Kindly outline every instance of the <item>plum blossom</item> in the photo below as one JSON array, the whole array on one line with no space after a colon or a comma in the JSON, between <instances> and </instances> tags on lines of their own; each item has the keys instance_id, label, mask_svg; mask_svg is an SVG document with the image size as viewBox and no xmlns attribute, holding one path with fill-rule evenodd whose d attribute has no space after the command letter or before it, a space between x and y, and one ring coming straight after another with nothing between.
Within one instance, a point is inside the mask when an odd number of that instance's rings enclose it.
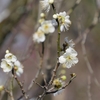
<instances>
[{"instance_id":1,"label":"plum blossom","mask_svg":"<svg viewBox=\"0 0 100 100\"><path fill-rule=\"evenodd\" d=\"M65 43L67 44L67 47L72 47L73 48L75 44L72 39L70 40L69 41L67 36L65 39Z\"/></svg>"},{"instance_id":2,"label":"plum blossom","mask_svg":"<svg viewBox=\"0 0 100 100\"><path fill-rule=\"evenodd\" d=\"M68 15L67 14L65 11L63 12L58 13L60 14L56 14L60 25L60 31L64 31L69 29L69 26L71 23L70 19L69 21L70 16Z\"/></svg>"},{"instance_id":3,"label":"plum blossom","mask_svg":"<svg viewBox=\"0 0 100 100\"><path fill-rule=\"evenodd\" d=\"M9 52L9 50L6 50L5 58L3 59L2 59L0 67L4 70L3 71L7 73L12 71L14 68L14 70L19 77L23 72L23 66L22 65L18 60L16 56Z\"/></svg>"},{"instance_id":4,"label":"plum blossom","mask_svg":"<svg viewBox=\"0 0 100 100\"><path fill-rule=\"evenodd\" d=\"M8 61L6 59L2 59L1 65L1 69L2 68L4 72L10 72L12 70L13 66L14 65L10 62L6 62Z\"/></svg>"},{"instance_id":5,"label":"plum blossom","mask_svg":"<svg viewBox=\"0 0 100 100\"><path fill-rule=\"evenodd\" d=\"M64 54L59 57L59 63L60 63L67 67L67 68L71 68L73 64L74 65L78 63L78 58L76 57L77 55L77 53L73 48L69 47Z\"/></svg>"},{"instance_id":6,"label":"plum blossom","mask_svg":"<svg viewBox=\"0 0 100 100\"><path fill-rule=\"evenodd\" d=\"M37 31L37 33L36 31L33 35L33 41L38 43L46 41L45 40L45 35L40 26Z\"/></svg>"},{"instance_id":7,"label":"plum blossom","mask_svg":"<svg viewBox=\"0 0 100 100\"><path fill-rule=\"evenodd\" d=\"M55 31L55 27L53 25L51 21L44 21L41 25L41 29L45 34L52 33Z\"/></svg>"},{"instance_id":8,"label":"plum blossom","mask_svg":"<svg viewBox=\"0 0 100 100\"><path fill-rule=\"evenodd\" d=\"M17 60L14 64L14 68L17 75L20 76L23 72L23 65L18 61Z\"/></svg>"},{"instance_id":9,"label":"plum blossom","mask_svg":"<svg viewBox=\"0 0 100 100\"><path fill-rule=\"evenodd\" d=\"M41 9L47 12L49 12L50 8L50 4L53 4L54 2L54 0L40 0L40 3Z\"/></svg>"}]
</instances>

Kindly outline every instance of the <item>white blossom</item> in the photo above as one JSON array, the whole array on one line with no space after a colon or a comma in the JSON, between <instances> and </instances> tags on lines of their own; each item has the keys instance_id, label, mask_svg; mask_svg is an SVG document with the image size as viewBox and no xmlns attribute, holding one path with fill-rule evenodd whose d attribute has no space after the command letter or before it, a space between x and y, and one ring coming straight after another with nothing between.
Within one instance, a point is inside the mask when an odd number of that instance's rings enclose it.
<instances>
[{"instance_id":1,"label":"white blossom","mask_svg":"<svg viewBox=\"0 0 100 100\"><path fill-rule=\"evenodd\" d=\"M45 35L43 31L42 32L41 27L38 28L40 29L36 30L38 31L34 33L33 36L33 41L36 42L41 43L39 42L44 42L45 40Z\"/></svg>"},{"instance_id":2,"label":"white blossom","mask_svg":"<svg viewBox=\"0 0 100 100\"><path fill-rule=\"evenodd\" d=\"M66 14L65 10L64 12L59 12L61 13L57 14L58 20L60 24L60 29L61 31L65 31L65 29L68 30L69 26L71 23L71 21L69 19L70 16Z\"/></svg>"},{"instance_id":3,"label":"white blossom","mask_svg":"<svg viewBox=\"0 0 100 100\"><path fill-rule=\"evenodd\" d=\"M18 61L16 56L9 52L9 50L6 50L5 58L3 59L2 59L0 67L4 70L3 71L7 73L8 72L12 71L13 68L14 70L19 77L23 72L23 68L22 64Z\"/></svg>"},{"instance_id":4,"label":"white blossom","mask_svg":"<svg viewBox=\"0 0 100 100\"><path fill-rule=\"evenodd\" d=\"M5 54L5 58L7 62L15 62L17 59L17 57L13 55L13 54L8 52L8 53Z\"/></svg>"},{"instance_id":5,"label":"white blossom","mask_svg":"<svg viewBox=\"0 0 100 100\"><path fill-rule=\"evenodd\" d=\"M51 21L44 21L41 25L41 29L45 34L52 33L55 31L55 27L53 25Z\"/></svg>"},{"instance_id":6,"label":"white blossom","mask_svg":"<svg viewBox=\"0 0 100 100\"><path fill-rule=\"evenodd\" d=\"M66 36L65 41L66 42L68 47L72 47L73 48L75 44L73 41L74 40L68 40L68 36L67 38Z\"/></svg>"},{"instance_id":7,"label":"white blossom","mask_svg":"<svg viewBox=\"0 0 100 100\"><path fill-rule=\"evenodd\" d=\"M49 12L50 8L50 4L53 4L54 0L40 0L40 3L41 9L47 12Z\"/></svg>"},{"instance_id":8,"label":"white blossom","mask_svg":"<svg viewBox=\"0 0 100 100\"><path fill-rule=\"evenodd\" d=\"M12 70L13 66L14 65L10 62L7 62L6 59L2 59L1 66L0 66L3 70L5 72L10 72Z\"/></svg>"},{"instance_id":9,"label":"white blossom","mask_svg":"<svg viewBox=\"0 0 100 100\"><path fill-rule=\"evenodd\" d=\"M14 68L17 75L20 76L23 72L23 65L18 61L17 60L14 64Z\"/></svg>"},{"instance_id":10,"label":"white blossom","mask_svg":"<svg viewBox=\"0 0 100 100\"><path fill-rule=\"evenodd\" d=\"M71 68L73 64L74 66L77 62L78 64L78 58L75 56L77 56L77 52L72 48L70 46L63 55L59 57L59 61L60 63L65 65L67 68Z\"/></svg>"}]
</instances>

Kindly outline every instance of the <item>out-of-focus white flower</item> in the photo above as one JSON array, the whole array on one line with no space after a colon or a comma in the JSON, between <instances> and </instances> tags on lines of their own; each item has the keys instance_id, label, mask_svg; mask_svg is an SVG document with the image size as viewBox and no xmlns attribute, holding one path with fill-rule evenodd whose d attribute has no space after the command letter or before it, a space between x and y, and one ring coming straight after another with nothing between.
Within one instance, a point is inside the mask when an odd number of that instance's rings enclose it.
<instances>
[{"instance_id":1,"label":"out-of-focus white flower","mask_svg":"<svg viewBox=\"0 0 100 100\"><path fill-rule=\"evenodd\" d=\"M78 64L78 58L75 56L77 56L77 52L72 48L70 46L63 55L59 57L59 61L60 63L65 65L67 68L71 68L73 64L74 66L77 62Z\"/></svg>"},{"instance_id":2,"label":"out-of-focus white flower","mask_svg":"<svg viewBox=\"0 0 100 100\"><path fill-rule=\"evenodd\" d=\"M58 90L58 91L52 94L55 96L56 96L62 93L63 92L63 88L62 90Z\"/></svg>"},{"instance_id":3,"label":"out-of-focus white flower","mask_svg":"<svg viewBox=\"0 0 100 100\"><path fill-rule=\"evenodd\" d=\"M11 62L7 62L6 59L2 59L1 65L1 69L2 68L4 72L10 72L12 69L13 68L13 64Z\"/></svg>"},{"instance_id":4,"label":"out-of-focus white flower","mask_svg":"<svg viewBox=\"0 0 100 100\"><path fill-rule=\"evenodd\" d=\"M23 72L23 65L18 61L17 60L14 64L14 68L17 75L20 76Z\"/></svg>"},{"instance_id":5,"label":"out-of-focus white flower","mask_svg":"<svg viewBox=\"0 0 100 100\"><path fill-rule=\"evenodd\" d=\"M57 19L58 16L56 15L58 14L54 14L53 17L55 19Z\"/></svg>"},{"instance_id":6,"label":"out-of-focus white flower","mask_svg":"<svg viewBox=\"0 0 100 100\"><path fill-rule=\"evenodd\" d=\"M1 93L4 89L4 86L2 85L0 85L0 91Z\"/></svg>"},{"instance_id":7,"label":"out-of-focus white flower","mask_svg":"<svg viewBox=\"0 0 100 100\"><path fill-rule=\"evenodd\" d=\"M45 35L43 31L42 32L41 27L38 28L40 29L36 30L38 31L34 33L33 36L33 41L36 42L41 43L39 42L44 42L45 40Z\"/></svg>"},{"instance_id":8,"label":"out-of-focus white flower","mask_svg":"<svg viewBox=\"0 0 100 100\"><path fill-rule=\"evenodd\" d=\"M72 47L73 48L75 44L73 41L74 40L68 40L68 36L67 38L66 36L65 41L68 47Z\"/></svg>"},{"instance_id":9,"label":"out-of-focus white flower","mask_svg":"<svg viewBox=\"0 0 100 100\"><path fill-rule=\"evenodd\" d=\"M9 62L15 62L17 59L17 57L15 56L7 50L5 56L6 61Z\"/></svg>"},{"instance_id":10,"label":"out-of-focus white flower","mask_svg":"<svg viewBox=\"0 0 100 100\"><path fill-rule=\"evenodd\" d=\"M41 18L44 18L45 16L44 12L43 14L42 12L40 15Z\"/></svg>"},{"instance_id":11,"label":"out-of-focus white flower","mask_svg":"<svg viewBox=\"0 0 100 100\"><path fill-rule=\"evenodd\" d=\"M53 25L51 21L44 21L41 25L41 29L45 34L52 33L55 31L55 27Z\"/></svg>"},{"instance_id":12,"label":"out-of-focus white flower","mask_svg":"<svg viewBox=\"0 0 100 100\"><path fill-rule=\"evenodd\" d=\"M41 0L40 3L41 9L47 12L49 12L50 8L49 0Z\"/></svg>"},{"instance_id":13,"label":"out-of-focus white flower","mask_svg":"<svg viewBox=\"0 0 100 100\"><path fill-rule=\"evenodd\" d=\"M65 29L68 30L69 26L71 23L71 21L69 19L70 16L66 14L65 10L64 12L61 12L58 14L57 15L60 26L60 30L63 31L65 31Z\"/></svg>"}]
</instances>

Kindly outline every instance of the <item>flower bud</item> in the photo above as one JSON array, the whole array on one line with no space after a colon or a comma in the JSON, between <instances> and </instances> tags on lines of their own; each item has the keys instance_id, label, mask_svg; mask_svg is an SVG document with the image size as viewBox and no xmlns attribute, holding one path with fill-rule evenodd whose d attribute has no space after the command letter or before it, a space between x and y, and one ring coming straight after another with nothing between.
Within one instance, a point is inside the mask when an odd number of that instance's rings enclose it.
<instances>
[{"instance_id":1,"label":"flower bud","mask_svg":"<svg viewBox=\"0 0 100 100\"><path fill-rule=\"evenodd\" d=\"M54 87L58 89L62 87L62 84L60 80L59 79L55 79L53 82Z\"/></svg>"},{"instance_id":2,"label":"flower bud","mask_svg":"<svg viewBox=\"0 0 100 100\"><path fill-rule=\"evenodd\" d=\"M4 89L4 86L1 85L0 87L0 91L1 93Z\"/></svg>"},{"instance_id":3,"label":"flower bud","mask_svg":"<svg viewBox=\"0 0 100 100\"><path fill-rule=\"evenodd\" d=\"M67 79L65 75L64 75L60 77L62 78L61 79L64 81Z\"/></svg>"},{"instance_id":4,"label":"flower bud","mask_svg":"<svg viewBox=\"0 0 100 100\"><path fill-rule=\"evenodd\" d=\"M65 70L60 70L62 71L59 73L64 74L67 72Z\"/></svg>"},{"instance_id":5,"label":"flower bud","mask_svg":"<svg viewBox=\"0 0 100 100\"><path fill-rule=\"evenodd\" d=\"M71 75L71 77L75 77L76 75L77 74L73 73L69 75Z\"/></svg>"},{"instance_id":6,"label":"flower bud","mask_svg":"<svg viewBox=\"0 0 100 100\"><path fill-rule=\"evenodd\" d=\"M9 50L6 50L6 54L9 53Z\"/></svg>"},{"instance_id":7,"label":"flower bud","mask_svg":"<svg viewBox=\"0 0 100 100\"><path fill-rule=\"evenodd\" d=\"M54 0L49 0L49 4L53 4L54 2Z\"/></svg>"},{"instance_id":8,"label":"flower bud","mask_svg":"<svg viewBox=\"0 0 100 100\"><path fill-rule=\"evenodd\" d=\"M43 14L42 12L40 15L41 18L44 18L45 16L44 12Z\"/></svg>"},{"instance_id":9,"label":"flower bud","mask_svg":"<svg viewBox=\"0 0 100 100\"><path fill-rule=\"evenodd\" d=\"M57 14L54 14L53 17L55 19L57 19Z\"/></svg>"}]
</instances>

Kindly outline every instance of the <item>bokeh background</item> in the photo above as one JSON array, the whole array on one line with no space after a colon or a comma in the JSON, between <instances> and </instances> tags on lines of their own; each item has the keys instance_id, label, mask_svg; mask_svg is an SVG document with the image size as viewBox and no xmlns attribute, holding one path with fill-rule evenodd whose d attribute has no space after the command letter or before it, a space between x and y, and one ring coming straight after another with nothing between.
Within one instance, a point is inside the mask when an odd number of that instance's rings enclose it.
<instances>
[{"instance_id":1,"label":"bokeh background","mask_svg":"<svg viewBox=\"0 0 100 100\"><path fill-rule=\"evenodd\" d=\"M61 45L63 44L65 36L72 40L76 43L75 48L78 53L79 63L70 69L64 69L62 70L66 70L66 74L69 80L69 78L71 73L76 73L77 75L76 79L74 79L72 83L60 94L56 96L51 95L45 96L44 100L94 100L100 100L100 27L99 18L95 25L94 24L92 25L94 19L96 14L99 14L100 2L100 0L81 0L80 4L74 9L70 15L70 19L72 23L68 31L66 32L61 33ZM39 0L0 0L0 58L1 60L4 56L5 52L8 48L13 54L15 54L22 63L24 66L24 74L18 79L24 83L24 87L27 91L27 89L32 80L35 76L37 72L39 67L40 59L38 52L38 50L41 50L41 45L36 46L32 40L32 36L35 31L37 30L38 24L39 15L41 11L41 9L39 5ZM43 71L45 74L47 78L47 80L49 80L52 72L52 70L56 62L56 55L57 57L56 46L57 32L54 33L54 34L47 37L45 44L45 54L43 66ZM56 9L57 7L57 12L62 11L69 11L75 4L77 0L59 0L55 3ZM10 73L6 74L0 68L0 85L4 84L7 87L9 87L10 77ZM29 100L34 100L38 95L42 93L42 90L38 86L34 84L31 90L27 92L32 99ZM14 90L14 94L15 100L21 95L21 92L19 86L18 86L15 81ZM0 94L0 99L3 100L10 100L7 94L3 92L3 93ZM47 19L52 19L52 15L53 13L52 8L49 13ZM41 84L43 84L43 79L41 75L40 75L37 81ZM81 43L84 39L84 34L87 34L86 39L84 44ZM85 46L86 51L87 52L83 51ZM60 73L62 69L59 69L59 73Z\"/></svg>"}]
</instances>

